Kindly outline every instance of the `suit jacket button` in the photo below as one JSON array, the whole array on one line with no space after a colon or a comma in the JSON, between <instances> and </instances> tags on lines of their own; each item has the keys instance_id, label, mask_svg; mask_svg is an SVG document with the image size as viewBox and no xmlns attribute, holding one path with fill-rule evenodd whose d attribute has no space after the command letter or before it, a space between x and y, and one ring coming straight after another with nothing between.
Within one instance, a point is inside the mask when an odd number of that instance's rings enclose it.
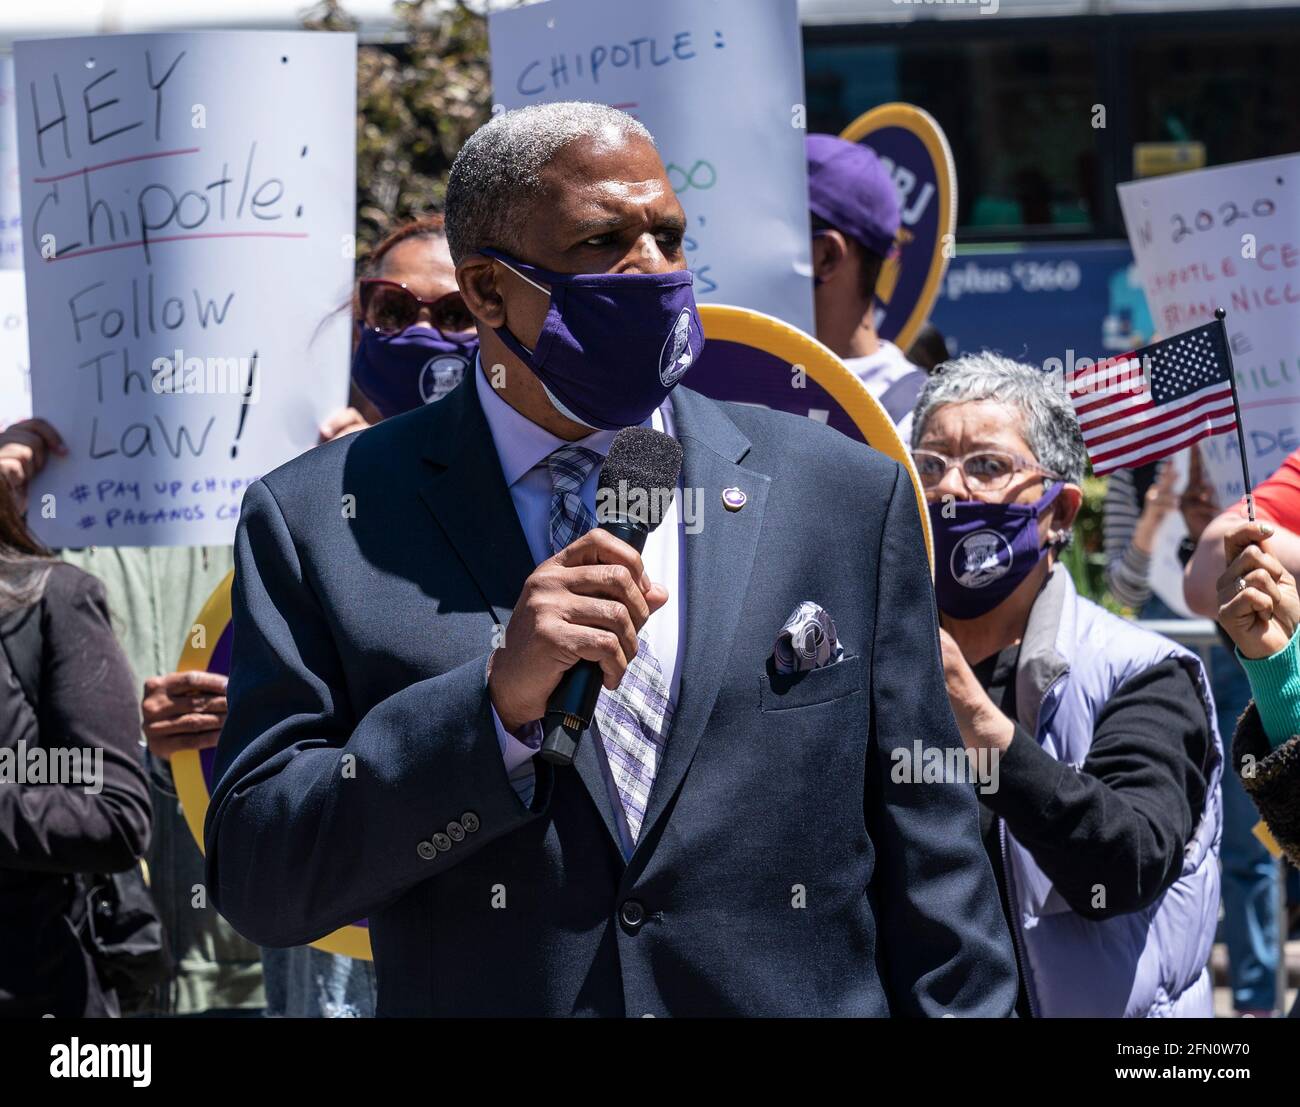
<instances>
[{"instance_id":1,"label":"suit jacket button","mask_svg":"<svg viewBox=\"0 0 1300 1107\"><path fill-rule=\"evenodd\" d=\"M452 839L445 834L440 832L432 835L432 843L440 853L450 850L452 843Z\"/></svg>"},{"instance_id":2,"label":"suit jacket button","mask_svg":"<svg viewBox=\"0 0 1300 1107\"><path fill-rule=\"evenodd\" d=\"M464 827L460 822L452 821L447 825L446 832L453 842L461 842L466 836L466 831Z\"/></svg>"},{"instance_id":3,"label":"suit jacket button","mask_svg":"<svg viewBox=\"0 0 1300 1107\"><path fill-rule=\"evenodd\" d=\"M645 911L641 902L634 899L628 899L622 906L620 913L621 920L627 928L634 930L640 927L645 918Z\"/></svg>"},{"instance_id":4,"label":"suit jacket button","mask_svg":"<svg viewBox=\"0 0 1300 1107\"><path fill-rule=\"evenodd\" d=\"M463 814L459 821L468 833L474 833L480 828L480 820L476 813L471 811Z\"/></svg>"},{"instance_id":5,"label":"suit jacket button","mask_svg":"<svg viewBox=\"0 0 1300 1107\"><path fill-rule=\"evenodd\" d=\"M418 843L417 852L420 858L427 861L433 859L438 852L432 842L422 840Z\"/></svg>"}]
</instances>

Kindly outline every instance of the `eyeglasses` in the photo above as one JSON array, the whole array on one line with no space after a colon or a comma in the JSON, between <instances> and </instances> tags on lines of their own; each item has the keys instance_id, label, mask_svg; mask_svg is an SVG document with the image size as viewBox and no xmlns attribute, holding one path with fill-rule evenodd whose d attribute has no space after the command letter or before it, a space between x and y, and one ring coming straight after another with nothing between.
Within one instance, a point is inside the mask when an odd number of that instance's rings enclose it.
<instances>
[{"instance_id":1,"label":"eyeglasses","mask_svg":"<svg viewBox=\"0 0 1300 1107\"><path fill-rule=\"evenodd\" d=\"M459 291L450 292L432 301L423 299L411 291L405 284L381 278L367 278L360 282L359 295L361 314L365 324L377 331L387 334L397 333L416 323L423 309L428 309L429 321L442 335L459 335L474 331L474 319L466 307Z\"/></svg>"},{"instance_id":2,"label":"eyeglasses","mask_svg":"<svg viewBox=\"0 0 1300 1107\"><path fill-rule=\"evenodd\" d=\"M1005 489L1017 474L1030 473L1057 480L1063 479L1022 455L1001 451L976 451L955 459L933 451L915 449L912 455L922 486L928 489L938 486L944 479L949 469L955 466L960 468L968 488L972 491L996 492Z\"/></svg>"}]
</instances>

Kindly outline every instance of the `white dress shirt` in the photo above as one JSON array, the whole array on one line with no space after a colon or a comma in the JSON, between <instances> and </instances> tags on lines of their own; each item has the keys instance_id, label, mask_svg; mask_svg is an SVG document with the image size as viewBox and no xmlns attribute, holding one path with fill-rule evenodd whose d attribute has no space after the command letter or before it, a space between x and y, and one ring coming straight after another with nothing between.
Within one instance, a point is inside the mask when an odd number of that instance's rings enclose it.
<instances>
[{"instance_id":1,"label":"white dress shirt","mask_svg":"<svg viewBox=\"0 0 1300 1107\"><path fill-rule=\"evenodd\" d=\"M502 471L535 565L551 557L550 510L553 491L546 457L566 444L587 448L605 458L616 431L596 431L575 443L559 438L516 411L489 384L480 362L476 362L475 381L478 398L500 460ZM680 477L677 494L659 526L649 534L641 559L651 580L664 586L670 599L657 611L652 613L640 632L659 661L668 690L669 704L675 710L679 690L685 579L682 546L684 535L680 505L682 497ZM530 724L519 738L506 731L493 708L493 716L505 764L513 786L524 802L530 802L533 782L532 760L541 742L540 721ZM631 854L631 843L620 801L599 740L601 766L623 840L624 855ZM643 424L670 435L674 433L670 401L666 400ZM581 498L594 515L600 464L595 465L581 488Z\"/></svg>"}]
</instances>

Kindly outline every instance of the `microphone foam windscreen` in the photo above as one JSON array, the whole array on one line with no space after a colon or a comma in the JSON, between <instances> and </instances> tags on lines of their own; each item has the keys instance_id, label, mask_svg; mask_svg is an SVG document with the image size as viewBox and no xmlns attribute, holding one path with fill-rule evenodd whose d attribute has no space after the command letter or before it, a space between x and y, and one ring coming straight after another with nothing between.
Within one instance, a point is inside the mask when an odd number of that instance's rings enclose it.
<instances>
[{"instance_id":1,"label":"microphone foam windscreen","mask_svg":"<svg viewBox=\"0 0 1300 1107\"><path fill-rule=\"evenodd\" d=\"M601 522L617 519L630 519L651 530L658 526L667 512L675 492L683 456L680 444L672 437L648 427L630 427L620 430L614 437L599 476L596 498L597 519Z\"/></svg>"}]
</instances>

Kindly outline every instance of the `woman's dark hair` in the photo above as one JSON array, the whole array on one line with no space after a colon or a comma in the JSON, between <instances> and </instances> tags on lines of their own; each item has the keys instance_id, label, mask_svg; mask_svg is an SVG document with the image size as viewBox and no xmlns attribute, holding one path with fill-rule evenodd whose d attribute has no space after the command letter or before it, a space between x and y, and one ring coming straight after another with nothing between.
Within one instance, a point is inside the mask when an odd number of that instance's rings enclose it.
<instances>
[{"instance_id":1,"label":"woman's dark hair","mask_svg":"<svg viewBox=\"0 0 1300 1107\"><path fill-rule=\"evenodd\" d=\"M30 606L40 598L53 561L51 553L34 538L27 528L7 481L0 479L0 614Z\"/></svg>"},{"instance_id":2,"label":"woman's dark hair","mask_svg":"<svg viewBox=\"0 0 1300 1107\"><path fill-rule=\"evenodd\" d=\"M397 245L410 239L445 239L444 217L438 213L432 213L409 221L399 225L379 242L362 263L363 276L372 276L380 270L384 257Z\"/></svg>"}]
</instances>

